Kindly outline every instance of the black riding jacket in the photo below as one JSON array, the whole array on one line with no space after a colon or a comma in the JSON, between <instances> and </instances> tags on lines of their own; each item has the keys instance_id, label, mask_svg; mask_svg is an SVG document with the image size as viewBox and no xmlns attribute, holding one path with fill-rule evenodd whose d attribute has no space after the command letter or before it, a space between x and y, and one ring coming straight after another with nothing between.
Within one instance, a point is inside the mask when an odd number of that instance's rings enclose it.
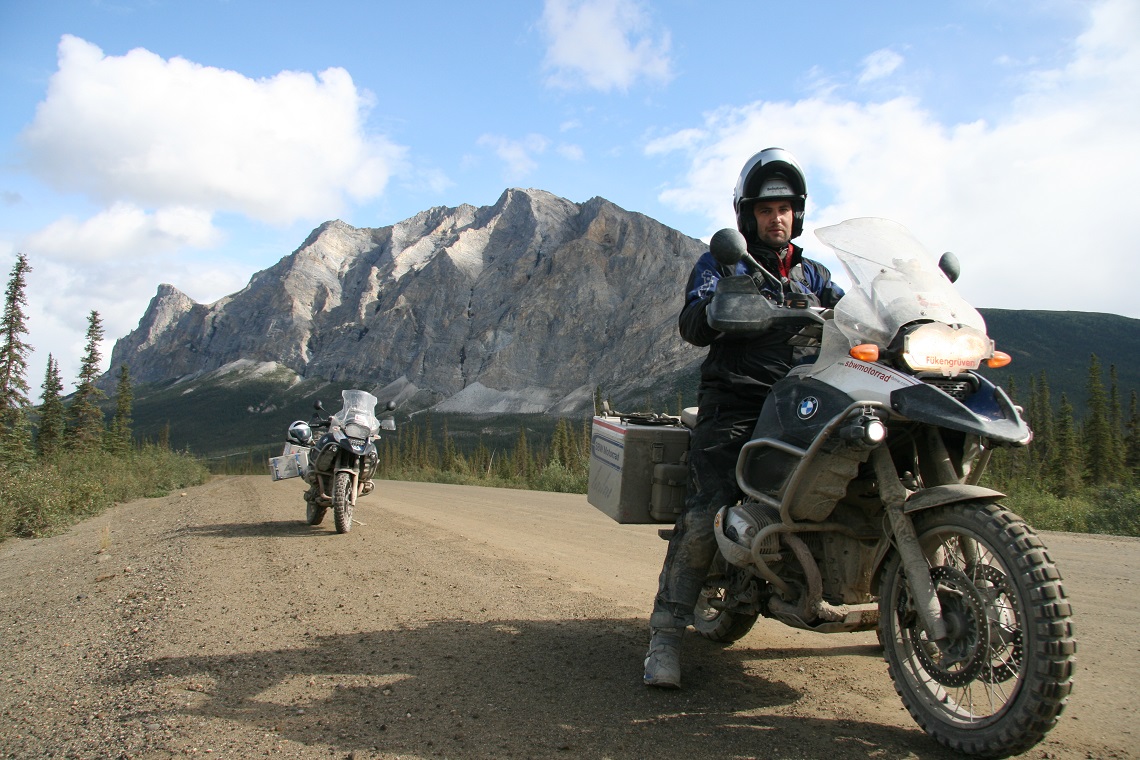
<instances>
[{"instance_id":1,"label":"black riding jacket","mask_svg":"<svg viewBox=\"0 0 1140 760\"><path fill-rule=\"evenodd\" d=\"M776 328L759 336L731 337L721 334L708 325L706 311L721 277L749 273L742 261L730 272L707 252L698 259L690 274L686 288L685 302L679 317L679 330L683 339L696 346L709 346L709 354L702 365L699 402L701 406L730 402L747 404L758 409L773 383L784 377L794 365L804 360L804 349L787 343L793 335L786 329ZM792 245L792 256L784 291L814 296L818 306L833 307L843 295L842 289L832 282L829 270L821 264L802 256L802 248ZM777 255L770 249L752 244L748 249L755 259L770 272L779 274Z\"/></svg>"}]
</instances>

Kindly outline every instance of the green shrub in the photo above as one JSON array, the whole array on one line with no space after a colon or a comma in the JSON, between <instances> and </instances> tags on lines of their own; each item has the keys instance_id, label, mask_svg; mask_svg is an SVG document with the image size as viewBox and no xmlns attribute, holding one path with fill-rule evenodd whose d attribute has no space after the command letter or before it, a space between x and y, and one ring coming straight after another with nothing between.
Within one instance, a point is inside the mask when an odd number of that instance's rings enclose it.
<instances>
[{"instance_id":1,"label":"green shrub","mask_svg":"<svg viewBox=\"0 0 1140 760\"><path fill-rule=\"evenodd\" d=\"M567 493L586 493L588 482L588 472L580 470L576 471L569 468L555 460L545 466L530 482L530 488L534 490Z\"/></svg>"},{"instance_id":2,"label":"green shrub","mask_svg":"<svg viewBox=\"0 0 1140 760\"><path fill-rule=\"evenodd\" d=\"M172 490L202 483L209 476L206 468L193 457L148 444L125 455L114 455L104 452L64 453L20 470L0 470L0 540L9 536L36 537L57 533L79 520L98 513L115 504L139 498L163 496Z\"/></svg>"},{"instance_id":3,"label":"green shrub","mask_svg":"<svg viewBox=\"0 0 1140 760\"><path fill-rule=\"evenodd\" d=\"M1093 497L1093 505L1087 520L1087 531L1093 533L1133 536L1140 536L1140 489L1114 486L1098 490Z\"/></svg>"},{"instance_id":4,"label":"green shrub","mask_svg":"<svg viewBox=\"0 0 1140 760\"><path fill-rule=\"evenodd\" d=\"M1087 522L1091 506L1084 497L1072 497L1064 498L1036 489L1022 489L1010 493L1003 504L1023 518L1036 529L1069 532L1087 532Z\"/></svg>"}]
</instances>

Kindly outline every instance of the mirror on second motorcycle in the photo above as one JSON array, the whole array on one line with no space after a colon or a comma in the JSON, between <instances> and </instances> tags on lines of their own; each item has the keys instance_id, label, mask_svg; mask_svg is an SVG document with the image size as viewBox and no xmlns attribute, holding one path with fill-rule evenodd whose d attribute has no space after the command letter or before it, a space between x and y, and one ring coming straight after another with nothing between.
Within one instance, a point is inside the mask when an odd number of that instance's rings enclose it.
<instances>
[{"instance_id":1,"label":"mirror on second motorcycle","mask_svg":"<svg viewBox=\"0 0 1140 760\"><path fill-rule=\"evenodd\" d=\"M938 262L939 269L945 274L951 283L955 283L959 277L961 272L961 268L959 260L954 253L948 251L943 253Z\"/></svg>"}]
</instances>

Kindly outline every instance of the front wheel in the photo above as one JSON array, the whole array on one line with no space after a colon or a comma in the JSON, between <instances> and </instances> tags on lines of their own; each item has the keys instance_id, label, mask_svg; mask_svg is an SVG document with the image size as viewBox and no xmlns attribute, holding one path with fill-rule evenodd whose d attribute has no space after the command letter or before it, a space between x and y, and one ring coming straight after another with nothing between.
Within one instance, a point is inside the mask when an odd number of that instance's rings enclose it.
<instances>
[{"instance_id":1,"label":"front wheel","mask_svg":"<svg viewBox=\"0 0 1140 760\"><path fill-rule=\"evenodd\" d=\"M335 526L337 533L346 533L351 531L353 506L352 479L348 472L338 472L335 476L332 494Z\"/></svg>"},{"instance_id":2,"label":"front wheel","mask_svg":"<svg viewBox=\"0 0 1140 760\"><path fill-rule=\"evenodd\" d=\"M1075 648L1068 604L1058 572L1040 539L1020 517L994 502L947 505L914 514L914 524L946 623L948 640L940 644L929 639L912 602L900 558L895 554L883 571L880 592L880 637L894 687L913 718L929 735L955 751L989 757L1003 757L1029 750L1055 725L1071 691Z\"/></svg>"},{"instance_id":3,"label":"front wheel","mask_svg":"<svg viewBox=\"0 0 1140 760\"><path fill-rule=\"evenodd\" d=\"M758 612L746 611L740 601L741 596L752 598L756 593L750 587L755 583L745 572L727 562L718 551L710 568L694 610L693 628L705 638L718 643L727 644L737 641L748 633L758 618Z\"/></svg>"}]
</instances>

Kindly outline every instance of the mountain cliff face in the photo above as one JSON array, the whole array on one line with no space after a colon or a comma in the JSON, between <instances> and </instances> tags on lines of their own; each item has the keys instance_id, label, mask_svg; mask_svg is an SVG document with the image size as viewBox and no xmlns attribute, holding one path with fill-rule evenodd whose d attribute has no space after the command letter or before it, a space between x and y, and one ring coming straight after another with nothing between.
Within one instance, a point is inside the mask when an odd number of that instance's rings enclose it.
<instances>
[{"instance_id":1,"label":"mountain cliff face","mask_svg":"<svg viewBox=\"0 0 1140 760\"><path fill-rule=\"evenodd\" d=\"M136 329L114 345L110 367L127 364L135 383L155 383L201 376L237 362L273 362L304 378L369 388L384 400L408 401L450 412L567 412L589 408L595 388L635 390L701 360L704 352L682 343L675 328L687 273L706 246L641 214L628 212L599 197L578 205L543 191L508 189L492 207L433 208L388 228L358 229L336 220L318 227L296 251L254 276L243 290L209 305L197 304L171 285L161 285Z\"/></svg>"}]
</instances>

